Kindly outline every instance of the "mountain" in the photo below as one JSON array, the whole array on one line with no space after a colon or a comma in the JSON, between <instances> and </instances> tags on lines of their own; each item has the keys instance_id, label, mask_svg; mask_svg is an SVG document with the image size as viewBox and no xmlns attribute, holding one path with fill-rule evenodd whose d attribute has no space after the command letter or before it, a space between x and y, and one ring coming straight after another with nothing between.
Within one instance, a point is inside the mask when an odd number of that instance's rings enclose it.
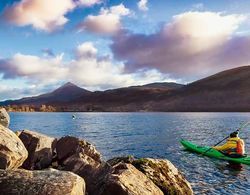
<instances>
[{"instance_id":1,"label":"mountain","mask_svg":"<svg viewBox=\"0 0 250 195\"><path fill-rule=\"evenodd\" d=\"M143 106L146 103L153 100L159 96L163 94L169 93L174 90L178 89L184 86L180 84L166 83L151 83L153 84L138 86L134 86L122 88L114 89L103 91L97 91L92 93L88 95L84 95L79 98L74 100L73 102L69 102L67 109L63 106L59 108L59 110L70 111L74 110L81 111L136 111L140 111L145 110Z\"/></svg>"},{"instance_id":2,"label":"mountain","mask_svg":"<svg viewBox=\"0 0 250 195\"><path fill-rule=\"evenodd\" d=\"M170 95L166 96L163 95L159 101L152 104L151 107L153 109L165 111L226 111L224 112L233 111L250 111L250 66L244 66L224 71L208 77L189 84L183 88Z\"/></svg>"},{"instance_id":3,"label":"mountain","mask_svg":"<svg viewBox=\"0 0 250 195\"><path fill-rule=\"evenodd\" d=\"M71 83L66 84L52 92L34 97L25 98L18 100L1 102L2 105L40 105L44 104L53 106L58 111L132 111L196 111L211 111L215 112L242 111L250 111L250 66L243 66L241 67L227 70L205 78L194 82L187 85L183 85L175 83L155 83L139 86L134 86L103 91L99 91L91 92L81 88Z\"/></svg>"},{"instance_id":4,"label":"mountain","mask_svg":"<svg viewBox=\"0 0 250 195\"><path fill-rule=\"evenodd\" d=\"M8 100L0 103L2 105L40 105L45 104L52 105L60 103L66 103L78 98L84 95L90 94L91 92L87 90L81 88L72 83L68 82L69 83L66 83L62 86L55 90L49 93L44 94L37 96L31 97L27 97L17 100Z\"/></svg>"},{"instance_id":5,"label":"mountain","mask_svg":"<svg viewBox=\"0 0 250 195\"><path fill-rule=\"evenodd\" d=\"M55 106L58 111L87 111L91 110L102 111L122 111L129 110L130 104L134 105L132 110L135 111L140 108L142 104L153 99L161 94L167 93L172 90L182 87L183 85L175 83L153 83L145 85L114 89L110 90L102 91L91 92L81 88L71 83L67 83L50 93L45 94L33 97L28 97L17 100L11 100L0 102L0 105L25 105L40 106L44 104L47 105ZM125 106L127 108L122 108Z\"/></svg>"}]
</instances>

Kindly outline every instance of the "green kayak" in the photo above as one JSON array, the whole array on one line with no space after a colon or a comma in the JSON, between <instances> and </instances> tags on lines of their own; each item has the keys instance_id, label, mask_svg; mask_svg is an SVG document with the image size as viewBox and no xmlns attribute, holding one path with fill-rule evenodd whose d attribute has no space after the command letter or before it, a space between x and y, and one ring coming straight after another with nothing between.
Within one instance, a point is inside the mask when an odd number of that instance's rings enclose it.
<instances>
[{"instance_id":1,"label":"green kayak","mask_svg":"<svg viewBox=\"0 0 250 195\"><path fill-rule=\"evenodd\" d=\"M202 154L202 155L206 156L223 160L232 162L245 164L250 165L250 157L234 158L229 157L224 155L220 152L214 149L209 149L211 150L207 151L210 147L206 146L199 146L192 143L186 140L181 140L180 143L187 149L194 152ZM205 153L203 152L208 151Z\"/></svg>"}]
</instances>

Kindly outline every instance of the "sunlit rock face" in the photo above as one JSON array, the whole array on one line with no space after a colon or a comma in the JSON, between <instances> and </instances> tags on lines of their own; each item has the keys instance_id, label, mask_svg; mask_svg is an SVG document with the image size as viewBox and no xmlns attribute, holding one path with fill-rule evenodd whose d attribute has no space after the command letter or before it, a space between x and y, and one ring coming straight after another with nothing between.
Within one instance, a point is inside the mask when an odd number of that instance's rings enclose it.
<instances>
[{"instance_id":1,"label":"sunlit rock face","mask_svg":"<svg viewBox=\"0 0 250 195\"><path fill-rule=\"evenodd\" d=\"M29 155L25 162L24 162L22 167L26 169L32 170L35 169L41 169L48 168L52 162L53 154L55 148L56 140L56 139L36 132L28 130L24 130L20 133L19 137L24 144L26 148L28 151Z\"/></svg>"},{"instance_id":2,"label":"sunlit rock face","mask_svg":"<svg viewBox=\"0 0 250 195\"><path fill-rule=\"evenodd\" d=\"M0 126L0 169L12 169L20 167L27 158L28 157L28 153L24 145L17 135L9 129L1 125Z\"/></svg>"},{"instance_id":3,"label":"sunlit rock face","mask_svg":"<svg viewBox=\"0 0 250 195\"><path fill-rule=\"evenodd\" d=\"M0 124L4 126L4 127L8 127L10 123L10 119L9 115L5 109L4 108L0 108Z\"/></svg>"},{"instance_id":4,"label":"sunlit rock face","mask_svg":"<svg viewBox=\"0 0 250 195\"><path fill-rule=\"evenodd\" d=\"M120 162L120 163L117 164L113 166L103 179L99 181L99 185L97 189L96 190L95 194L102 195L114 194L127 195L163 195L163 193L148 177L133 166L133 165Z\"/></svg>"},{"instance_id":5,"label":"sunlit rock face","mask_svg":"<svg viewBox=\"0 0 250 195\"><path fill-rule=\"evenodd\" d=\"M169 161L165 159L158 159L146 158L136 159L131 156L127 156L129 157L118 157L108 160L107 162L110 166L114 167L121 163L131 164L132 165L138 170L145 175L165 194L179 194L192 195L193 191L190 184L185 178L181 172Z\"/></svg>"}]
</instances>

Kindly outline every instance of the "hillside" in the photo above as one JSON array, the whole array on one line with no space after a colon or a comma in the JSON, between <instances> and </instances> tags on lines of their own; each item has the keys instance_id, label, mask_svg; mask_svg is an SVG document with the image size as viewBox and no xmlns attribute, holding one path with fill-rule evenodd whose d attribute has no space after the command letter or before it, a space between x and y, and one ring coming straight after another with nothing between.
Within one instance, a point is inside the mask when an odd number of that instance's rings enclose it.
<instances>
[{"instance_id":1,"label":"hillside","mask_svg":"<svg viewBox=\"0 0 250 195\"><path fill-rule=\"evenodd\" d=\"M67 83L55 90L49 93L44 94L37 96L31 97L27 97L17 100L8 100L0 103L2 105L38 105L47 104L51 105L61 103L66 103L78 98L84 95L90 94L91 92L87 90L81 88L72 83L69 82Z\"/></svg>"},{"instance_id":2,"label":"hillside","mask_svg":"<svg viewBox=\"0 0 250 195\"><path fill-rule=\"evenodd\" d=\"M250 111L250 66L245 66L233 69L232 69L218 73L209 77L199 80L188 85L175 93L168 96L162 96L160 101L156 103L151 103L151 108L155 110L170 111L231 111Z\"/></svg>"},{"instance_id":3,"label":"hillside","mask_svg":"<svg viewBox=\"0 0 250 195\"><path fill-rule=\"evenodd\" d=\"M155 83L139 86L134 86L123 88L101 91L91 92L81 88L71 83L66 84L50 93L34 97L23 98L19 100L1 102L2 105L25 105L40 106L43 104L52 106L57 111L140 111L218 111L222 112L235 111L250 111L250 65L237 68L224 71L200 80L194 82L187 85L183 85L175 83Z\"/></svg>"},{"instance_id":4,"label":"hillside","mask_svg":"<svg viewBox=\"0 0 250 195\"><path fill-rule=\"evenodd\" d=\"M160 95L176 89L182 87L183 85L175 83L153 83L146 85L114 89L110 90L102 91L91 92L81 88L71 83L66 83L66 84L50 93L39 95L39 96L23 98L19 100L10 100L2 102L0 104L5 106L10 105L17 105L21 106L23 105L36 106L38 107L44 104L54 106L59 111L122 111L129 110L136 111L146 102L150 101ZM129 108L132 103L133 107L127 109L127 104Z\"/></svg>"}]
</instances>

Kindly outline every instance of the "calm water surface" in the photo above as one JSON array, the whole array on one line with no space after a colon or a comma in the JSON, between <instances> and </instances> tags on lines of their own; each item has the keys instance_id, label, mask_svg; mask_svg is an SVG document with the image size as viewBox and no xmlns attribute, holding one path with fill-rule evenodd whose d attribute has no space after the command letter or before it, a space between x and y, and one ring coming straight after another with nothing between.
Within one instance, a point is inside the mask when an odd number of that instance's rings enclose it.
<instances>
[{"instance_id":1,"label":"calm water surface","mask_svg":"<svg viewBox=\"0 0 250 195\"><path fill-rule=\"evenodd\" d=\"M14 130L27 129L33 130L53 136L58 137L65 135L70 135L83 138L94 144L102 154L104 159L108 159L116 156L127 155L131 154L137 157L142 157L165 158L173 162L185 175L190 182L196 194L250 194L250 166L242 165L242 167L232 167L226 162L197 155L184 150L179 143L179 139L187 139L201 145L212 145L221 140L231 132L237 129L242 123L250 120L250 113L74 113L76 119L72 119L72 113L11 113L11 124L10 128ZM247 152L250 153L250 126L241 132L241 137L245 139Z\"/></svg>"}]
</instances>

